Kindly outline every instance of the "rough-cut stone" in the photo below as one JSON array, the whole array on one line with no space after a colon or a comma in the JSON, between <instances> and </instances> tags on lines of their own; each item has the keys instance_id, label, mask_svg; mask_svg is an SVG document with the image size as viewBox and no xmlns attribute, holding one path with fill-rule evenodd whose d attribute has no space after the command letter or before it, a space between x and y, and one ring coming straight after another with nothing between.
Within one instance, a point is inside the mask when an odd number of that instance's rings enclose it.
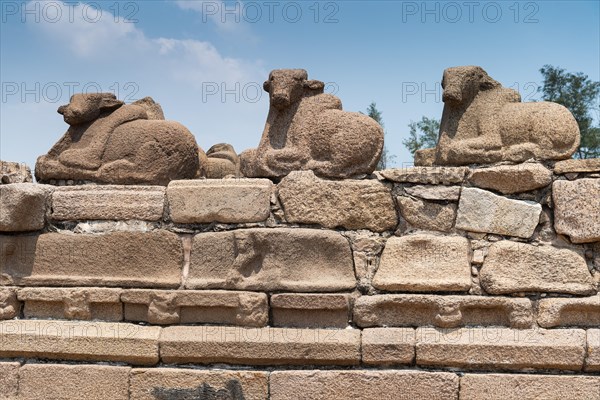
<instances>
[{"instance_id":1,"label":"rough-cut stone","mask_svg":"<svg viewBox=\"0 0 600 400\"><path fill-rule=\"evenodd\" d=\"M271 373L270 380L270 390L271 400L328 400L351 399L414 399L445 400L458 398L459 378L456 374L439 372L409 371L382 371L376 370L334 371L311 370L307 371L276 371Z\"/></svg>"},{"instance_id":2,"label":"rough-cut stone","mask_svg":"<svg viewBox=\"0 0 600 400\"><path fill-rule=\"evenodd\" d=\"M227 223L244 223L265 221L269 217L270 211L270 201L272 182L267 179L228 179L226 180L199 180L177 181L171 182L167 189L167 196L169 204L171 220L177 223L210 223L214 222Z\"/></svg>"},{"instance_id":3,"label":"rough-cut stone","mask_svg":"<svg viewBox=\"0 0 600 400\"><path fill-rule=\"evenodd\" d=\"M362 330L362 363L369 365L383 365L387 366L400 365L410 365L413 361L415 357L415 330L411 328L371 328Z\"/></svg>"},{"instance_id":4,"label":"rough-cut stone","mask_svg":"<svg viewBox=\"0 0 600 400\"><path fill-rule=\"evenodd\" d=\"M587 332L587 353L585 365L585 370L591 372L596 371L600 371L600 329L588 329Z\"/></svg>"},{"instance_id":5,"label":"rough-cut stone","mask_svg":"<svg viewBox=\"0 0 600 400\"><path fill-rule=\"evenodd\" d=\"M524 164L496 166L489 168L472 169L468 177L468 181L473 185L485 189L491 189L506 194L520 193L530 191L548 186L552 181L552 172L540 164L534 163L522 163Z\"/></svg>"},{"instance_id":6,"label":"rough-cut stone","mask_svg":"<svg viewBox=\"0 0 600 400\"><path fill-rule=\"evenodd\" d=\"M377 232L381 232L394 229L397 224L397 217L391 191L387 186L375 180L355 180L333 181L317 178L312 171L294 171L284 178L278 186L280 199L285 213L285 219L290 223L317 224L327 228L334 228L341 227L352 230L367 229Z\"/></svg>"},{"instance_id":7,"label":"rough-cut stone","mask_svg":"<svg viewBox=\"0 0 600 400\"><path fill-rule=\"evenodd\" d=\"M489 369L510 370L533 369L554 369L578 371L582 369L585 352L585 331L580 329L571 329L549 330L539 329L515 330L508 328L489 327L485 328L465 328L446 330L431 328L418 328L416 334L416 363L420 366L452 367L468 369Z\"/></svg>"},{"instance_id":8,"label":"rough-cut stone","mask_svg":"<svg viewBox=\"0 0 600 400\"><path fill-rule=\"evenodd\" d=\"M266 400L268 396L268 373L264 372L244 371L210 370L190 370L161 368L145 369L132 369L130 389L131 400L205 400Z\"/></svg>"},{"instance_id":9,"label":"rough-cut stone","mask_svg":"<svg viewBox=\"0 0 600 400\"><path fill-rule=\"evenodd\" d=\"M204 323L210 323L259 327L268 325L268 306L267 295L263 293L225 291L168 291L137 289L125 290L121 297L124 307L125 320L148 322L153 324Z\"/></svg>"},{"instance_id":10,"label":"rough-cut stone","mask_svg":"<svg viewBox=\"0 0 600 400\"><path fill-rule=\"evenodd\" d=\"M176 234L161 230L149 232L117 232L101 235L51 233L32 236L0 236L0 258L3 262L0 266L0 283L39 286L47 285L86 286L161 287L170 288L179 286L181 279L181 268L183 264L183 249L181 241Z\"/></svg>"},{"instance_id":11,"label":"rough-cut stone","mask_svg":"<svg viewBox=\"0 0 600 400\"><path fill-rule=\"evenodd\" d=\"M596 327L600 326L600 295L584 298L549 298L540 300L538 306L538 316L537 321L539 325L546 328L567 326L590 327Z\"/></svg>"},{"instance_id":12,"label":"rough-cut stone","mask_svg":"<svg viewBox=\"0 0 600 400\"><path fill-rule=\"evenodd\" d=\"M540 204L531 202L509 199L478 188L464 188L461 194L456 221L456 228L472 232L481 232L526 238L530 238L539 222L542 209Z\"/></svg>"},{"instance_id":13,"label":"rough-cut stone","mask_svg":"<svg viewBox=\"0 0 600 400\"><path fill-rule=\"evenodd\" d=\"M579 128L577 122L569 110L560 104L548 102L531 102L521 103L521 98L518 92L512 89L502 87L500 83L491 78L480 66L462 66L445 69L442 81L444 108L440 126L440 134L436 149L435 165L464 165L480 163L493 163L503 161L522 162L532 158L543 160L549 159L560 160L569 158L578 148L580 141Z\"/></svg>"},{"instance_id":14,"label":"rough-cut stone","mask_svg":"<svg viewBox=\"0 0 600 400\"><path fill-rule=\"evenodd\" d=\"M460 196L461 186L442 186L434 185L436 186L422 185L416 185L411 187L407 187L404 189L407 194L427 200L437 200L458 201Z\"/></svg>"},{"instance_id":15,"label":"rough-cut stone","mask_svg":"<svg viewBox=\"0 0 600 400\"><path fill-rule=\"evenodd\" d=\"M251 365L357 365L360 361L360 350L361 332L355 329L330 329L259 328L224 327L216 326L198 326L190 327L177 326L163 328L160 343L161 360L166 363L183 364L187 363L202 364L221 363Z\"/></svg>"},{"instance_id":16,"label":"rough-cut stone","mask_svg":"<svg viewBox=\"0 0 600 400\"><path fill-rule=\"evenodd\" d=\"M541 399L548 400L576 400L587 399L600 400L600 377L586 376L532 375L528 374L465 374L460 381L460 388L459 399L464 400L537 400Z\"/></svg>"},{"instance_id":17,"label":"rough-cut stone","mask_svg":"<svg viewBox=\"0 0 600 400\"><path fill-rule=\"evenodd\" d=\"M397 201L400 213L404 220L409 223L412 227L425 230L429 230L447 232L451 230L455 220L457 207L455 203L441 204L403 196L398 196Z\"/></svg>"},{"instance_id":18,"label":"rough-cut stone","mask_svg":"<svg viewBox=\"0 0 600 400\"><path fill-rule=\"evenodd\" d=\"M471 287L470 258L470 250L468 240L462 237L445 237L426 234L418 234L402 237L391 237L387 242L381 258L380 266L373 280L373 286L379 289L417 292L432 291L466 291Z\"/></svg>"},{"instance_id":19,"label":"rough-cut stone","mask_svg":"<svg viewBox=\"0 0 600 400\"><path fill-rule=\"evenodd\" d=\"M52 193L52 219L59 220L133 220L158 221L162 219L165 201L165 188L161 186L151 186L86 185L82 186L59 187Z\"/></svg>"},{"instance_id":20,"label":"rough-cut stone","mask_svg":"<svg viewBox=\"0 0 600 400\"><path fill-rule=\"evenodd\" d=\"M590 273L583 257L570 249L559 249L548 246L537 246L509 241L501 241L492 244L479 275L483 289L490 294L504 294L524 292L548 292L578 294L595 294L596 290Z\"/></svg>"},{"instance_id":21,"label":"rough-cut stone","mask_svg":"<svg viewBox=\"0 0 600 400\"><path fill-rule=\"evenodd\" d=\"M555 181L553 185L554 225L557 233L569 236L572 242L577 243L584 243L600 241L600 179L580 179L575 181Z\"/></svg>"},{"instance_id":22,"label":"rough-cut stone","mask_svg":"<svg viewBox=\"0 0 600 400\"><path fill-rule=\"evenodd\" d=\"M275 294L271 296L270 303L272 314L273 326L284 327L314 328L327 327L331 327L344 328L348 326L350 301L348 294Z\"/></svg>"},{"instance_id":23,"label":"rough-cut stone","mask_svg":"<svg viewBox=\"0 0 600 400\"><path fill-rule=\"evenodd\" d=\"M343 111L340 99L330 94L323 94L325 83L315 80L308 80L308 73L302 69L273 70L263 87L269 93L270 107L265 126L258 148L244 151L240 156L241 170L244 176L277 178L282 177L295 170L312 170L319 176L338 178L345 178L373 172L382 154L384 135L382 127L373 119L360 113Z\"/></svg>"},{"instance_id":24,"label":"rough-cut stone","mask_svg":"<svg viewBox=\"0 0 600 400\"><path fill-rule=\"evenodd\" d=\"M76 361L123 362L135 365L155 365L158 361L158 343L160 328L121 323L35 320L12 320L0 322L0 358L34 358Z\"/></svg>"},{"instance_id":25,"label":"rough-cut stone","mask_svg":"<svg viewBox=\"0 0 600 400\"><path fill-rule=\"evenodd\" d=\"M20 364L16 362L0 362L0 399L4 399L8 400L17 398L18 390L18 386L19 370Z\"/></svg>"},{"instance_id":26,"label":"rough-cut stone","mask_svg":"<svg viewBox=\"0 0 600 400\"><path fill-rule=\"evenodd\" d=\"M51 319L90 320L96 320L116 322L123 320L122 306L120 301L121 289L103 288L34 288L30 287L18 289L18 299L24 302L24 318Z\"/></svg>"},{"instance_id":27,"label":"rough-cut stone","mask_svg":"<svg viewBox=\"0 0 600 400\"><path fill-rule=\"evenodd\" d=\"M166 186L169 181L177 179L193 179L199 177L201 170L199 152L203 152L199 149L191 132L182 125L174 121L165 121L159 104L148 97L134 103L126 105L110 93L73 94L68 105L61 106L58 111L70 127L60 140L53 146L47 154L38 158L35 170L36 179L40 182L47 182L53 180L65 180L88 181L110 184L142 184Z\"/></svg>"},{"instance_id":28,"label":"rough-cut stone","mask_svg":"<svg viewBox=\"0 0 600 400\"><path fill-rule=\"evenodd\" d=\"M591 159L572 159L560 161L555 164L554 168L554 172L557 174L575 173L582 172L596 172L600 171L600 158L595 158Z\"/></svg>"},{"instance_id":29,"label":"rough-cut stone","mask_svg":"<svg viewBox=\"0 0 600 400\"><path fill-rule=\"evenodd\" d=\"M260 228L217 233L205 233L194 236L189 274L185 286L190 289L226 289L272 291L305 291L309 292L346 290L355 288L356 283L354 275L352 255L349 243L343 236L336 232L311 229L264 229Z\"/></svg>"},{"instance_id":30,"label":"rough-cut stone","mask_svg":"<svg viewBox=\"0 0 600 400\"><path fill-rule=\"evenodd\" d=\"M404 295L391 295L362 296L356 300L353 311L355 323L360 327L383 326L424 326L431 325L443 328L450 328L473 325L482 326L507 326L518 329L531 328L534 320L531 300L523 298L485 297L477 296Z\"/></svg>"},{"instance_id":31,"label":"rough-cut stone","mask_svg":"<svg viewBox=\"0 0 600 400\"><path fill-rule=\"evenodd\" d=\"M412 183L441 185L459 184L463 182L469 169L466 167L407 167L409 168L388 169L377 172L385 179L393 182L402 183Z\"/></svg>"},{"instance_id":32,"label":"rough-cut stone","mask_svg":"<svg viewBox=\"0 0 600 400\"><path fill-rule=\"evenodd\" d=\"M19 399L27 400L48 399L74 399L87 400L100 399L129 400L129 377L131 368L127 367L92 365L64 365L42 364L26 364L19 371L20 378L19 383Z\"/></svg>"},{"instance_id":33,"label":"rough-cut stone","mask_svg":"<svg viewBox=\"0 0 600 400\"><path fill-rule=\"evenodd\" d=\"M30 183L16 183L12 184L0 185L0 232L19 232L40 230L44 227L46 210L47 199L51 191L49 186Z\"/></svg>"},{"instance_id":34,"label":"rough-cut stone","mask_svg":"<svg viewBox=\"0 0 600 400\"><path fill-rule=\"evenodd\" d=\"M238 178L240 175L240 160L235 150L232 145L224 143L220 143L212 146L206 153L206 178L211 179L220 179L228 177L234 177Z\"/></svg>"},{"instance_id":35,"label":"rough-cut stone","mask_svg":"<svg viewBox=\"0 0 600 400\"><path fill-rule=\"evenodd\" d=\"M10 288L0 287L0 320L3 320L15 318L19 314L21 307L21 305L17 297L17 292L15 288Z\"/></svg>"},{"instance_id":36,"label":"rough-cut stone","mask_svg":"<svg viewBox=\"0 0 600 400\"><path fill-rule=\"evenodd\" d=\"M32 175L29 166L23 163L3 161L0 160L0 184L25 183L32 183L33 181Z\"/></svg>"}]
</instances>

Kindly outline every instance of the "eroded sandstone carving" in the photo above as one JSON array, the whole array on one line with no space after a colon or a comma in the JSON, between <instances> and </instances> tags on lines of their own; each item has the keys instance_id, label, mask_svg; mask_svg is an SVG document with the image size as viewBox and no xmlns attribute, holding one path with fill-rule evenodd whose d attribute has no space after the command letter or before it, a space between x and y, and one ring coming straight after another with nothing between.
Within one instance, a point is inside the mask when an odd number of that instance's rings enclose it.
<instances>
[{"instance_id":1,"label":"eroded sandstone carving","mask_svg":"<svg viewBox=\"0 0 600 400\"><path fill-rule=\"evenodd\" d=\"M66 133L52 148L47 155L41 156L36 163L35 175L39 182L47 182L53 180L70 180L120 184L149 184L166 185L170 181L176 179L190 179L199 177L201 173L199 150L193 135L182 125L173 121L165 121L160 105L148 97L127 105L110 93L73 94L69 104L59 107L58 111L70 126Z\"/></svg>"},{"instance_id":2,"label":"eroded sandstone carving","mask_svg":"<svg viewBox=\"0 0 600 400\"><path fill-rule=\"evenodd\" d=\"M308 80L308 73L300 68L287 70L275 70L270 73L269 80L264 83L264 90L270 94L270 109L262 136L258 148L245 151L241 154L241 169L244 176L277 178L282 177L295 170L313 170L316 175L324 177L344 178L373 172L380 158L383 145L383 129L374 120L362 114L342 111L342 105L340 99L330 94L324 94L324 83L317 80Z\"/></svg>"},{"instance_id":3,"label":"eroded sandstone carving","mask_svg":"<svg viewBox=\"0 0 600 400\"><path fill-rule=\"evenodd\" d=\"M543 160L561 160L569 158L577 149L580 142L579 129L576 121L568 109L556 103L548 102L537 102L521 103L521 97L515 90L502 87L500 83L491 78L480 66L462 66L445 69L442 82L444 107L437 148L421 150L415 154L415 163L422 165L464 165L476 163L493 163L503 161L522 162L532 158Z\"/></svg>"},{"instance_id":4,"label":"eroded sandstone carving","mask_svg":"<svg viewBox=\"0 0 600 400\"><path fill-rule=\"evenodd\" d=\"M207 158L206 173L206 177L210 179L219 179L227 177L240 177L240 159L232 145L224 143L220 143L212 146L206 153Z\"/></svg>"}]
</instances>

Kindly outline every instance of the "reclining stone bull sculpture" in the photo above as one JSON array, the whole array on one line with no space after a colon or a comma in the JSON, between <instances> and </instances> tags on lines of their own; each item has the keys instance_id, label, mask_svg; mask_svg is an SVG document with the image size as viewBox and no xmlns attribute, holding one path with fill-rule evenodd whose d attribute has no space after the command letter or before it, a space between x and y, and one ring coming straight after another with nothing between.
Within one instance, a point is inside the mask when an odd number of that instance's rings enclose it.
<instances>
[{"instance_id":1,"label":"reclining stone bull sculpture","mask_svg":"<svg viewBox=\"0 0 600 400\"><path fill-rule=\"evenodd\" d=\"M295 170L313 170L315 174L323 177L344 178L373 172L381 156L384 136L381 126L371 118L362 114L342 111L342 105L340 99L330 94L324 94L324 82L308 79L307 71L300 69L290 70L275 70L270 73L269 80L264 83L264 90L269 93L270 107L266 123L258 148L243 152L240 156L241 172L245 177L257 177L280 178Z\"/></svg>"}]
</instances>

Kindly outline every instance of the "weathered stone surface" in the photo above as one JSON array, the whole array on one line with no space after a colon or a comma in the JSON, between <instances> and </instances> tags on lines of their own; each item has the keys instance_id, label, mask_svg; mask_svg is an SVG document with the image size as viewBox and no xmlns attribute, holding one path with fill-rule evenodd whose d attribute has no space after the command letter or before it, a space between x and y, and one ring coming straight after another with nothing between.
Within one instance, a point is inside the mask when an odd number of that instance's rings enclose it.
<instances>
[{"instance_id":1,"label":"weathered stone surface","mask_svg":"<svg viewBox=\"0 0 600 400\"><path fill-rule=\"evenodd\" d=\"M189 275L185 284L188 289L226 289L272 291L304 291L308 292L348 290L354 288L356 283L354 275L352 255L349 243L343 236L336 232L311 229L251 229L228 232L199 234L194 237Z\"/></svg>"},{"instance_id":2,"label":"weathered stone surface","mask_svg":"<svg viewBox=\"0 0 600 400\"><path fill-rule=\"evenodd\" d=\"M30 287L18 289L18 299L24 302L24 318L84 320L97 320L113 322L121 321L123 317L123 312L120 300L121 289L103 288L34 288Z\"/></svg>"},{"instance_id":3,"label":"weathered stone surface","mask_svg":"<svg viewBox=\"0 0 600 400\"><path fill-rule=\"evenodd\" d=\"M345 178L373 172L381 156L384 136L382 127L371 118L360 113L343 112L340 99L330 94L324 94L324 82L309 80L306 70L297 69L293 70L273 70L264 84L264 89L269 93L270 107L265 126L258 148L244 151L240 156L241 170L243 175L249 177L282 177L295 170L313 170L317 176L337 178Z\"/></svg>"},{"instance_id":4,"label":"weathered stone surface","mask_svg":"<svg viewBox=\"0 0 600 400\"><path fill-rule=\"evenodd\" d=\"M492 79L480 66L462 66L445 69L443 77L443 100L445 104L441 121L435 165L464 165L480 163L493 163L501 161L523 162L531 158L560 160L568 158L577 150L580 141L579 128L575 119L567 108L556 103L546 102L531 102L521 103L521 98L517 91L502 87L500 83Z\"/></svg>"},{"instance_id":5,"label":"weathered stone surface","mask_svg":"<svg viewBox=\"0 0 600 400\"><path fill-rule=\"evenodd\" d=\"M580 179L575 181L555 181L553 185L554 225L557 233L569 236L572 242L577 243L600 242L600 179Z\"/></svg>"},{"instance_id":6,"label":"weathered stone surface","mask_svg":"<svg viewBox=\"0 0 600 400\"><path fill-rule=\"evenodd\" d=\"M455 203L443 204L435 203L403 196L398 196L397 201L400 213L404 220L414 227L420 229L447 232L451 230L455 220L457 207Z\"/></svg>"},{"instance_id":7,"label":"weathered stone surface","mask_svg":"<svg viewBox=\"0 0 600 400\"><path fill-rule=\"evenodd\" d=\"M539 222L542 209L540 204L531 202L509 199L478 188L464 188L461 194L456 221L456 228L467 231L489 233L526 238L530 238Z\"/></svg>"},{"instance_id":8,"label":"weathered stone surface","mask_svg":"<svg viewBox=\"0 0 600 400\"><path fill-rule=\"evenodd\" d=\"M57 220L136 220L157 221L162 219L165 201L165 188L161 186L151 186L86 185L78 186L59 187L52 193L52 219Z\"/></svg>"},{"instance_id":9,"label":"weathered stone surface","mask_svg":"<svg viewBox=\"0 0 600 400\"><path fill-rule=\"evenodd\" d=\"M134 289L123 291L121 299L124 304L125 320L148 322L153 324L210 323L259 327L268 325L268 306L267 295L263 293L224 291L188 291L184 290L172 291Z\"/></svg>"},{"instance_id":10,"label":"weathered stone surface","mask_svg":"<svg viewBox=\"0 0 600 400\"><path fill-rule=\"evenodd\" d=\"M18 392L18 384L19 370L20 364L16 362L0 362L0 399L16 399Z\"/></svg>"},{"instance_id":11,"label":"weathered stone surface","mask_svg":"<svg viewBox=\"0 0 600 400\"><path fill-rule=\"evenodd\" d=\"M391 237L387 242L381 258L380 266L373 280L373 286L379 289L417 292L430 291L467 291L471 286L471 280L469 254L470 250L468 240L462 237L446 237L422 234L400 237Z\"/></svg>"},{"instance_id":12,"label":"weathered stone surface","mask_svg":"<svg viewBox=\"0 0 600 400\"><path fill-rule=\"evenodd\" d=\"M53 146L47 154L38 158L35 170L36 179L40 182L47 182L51 180L73 180L88 181L112 184L142 184L166 186L169 181L179 179L193 179L199 177L201 170L199 149L192 133L179 123L165 120L160 106L149 97L126 106L111 93L73 94L68 105L61 106L58 111L70 127L60 140Z\"/></svg>"},{"instance_id":13,"label":"weathered stone surface","mask_svg":"<svg viewBox=\"0 0 600 400\"><path fill-rule=\"evenodd\" d=\"M160 342L161 360L166 363L183 364L187 363L204 364L219 363L253 365L357 365L360 361L360 348L361 334L359 330L351 329L328 330L322 329L268 328L252 328L205 326L195 326L191 327L176 326L163 328Z\"/></svg>"},{"instance_id":14,"label":"weathered stone surface","mask_svg":"<svg viewBox=\"0 0 600 400\"><path fill-rule=\"evenodd\" d=\"M0 232L13 232L34 231L42 229L45 223L45 219L47 199L51 191L49 186L30 183L17 183L13 184L0 185Z\"/></svg>"},{"instance_id":15,"label":"weathered stone surface","mask_svg":"<svg viewBox=\"0 0 600 400\"><path fill-rule=\"evenodd\" d=\"M457 375L452 373L415 371L375 371L371 370L341 371L308 371L276 371L271 373L270 380L270 388L271 400L327 400L350 399L401 399L405 398L439 400L458 399L459 379Z\"/></svg>"},{"instance_id":16,"label":"weathered stone surface","mask_svg":"<svg viewBox=\"0 0 600 400\"><path fill-rule=\"evenodd\" d=\"M415 186L403 188L407 194L427 200L439 200L458 201L460 196L461 186L444 186L415 185Z\"/></svg>"},{"instance_id":17,"label":"weathered stone surface","mask_svg":"<svg viewBox=\"0 0 600 400\"><path fill-rule=\"evenodd\" d=\"M460 381L460 390L459 399L464 400L536 400L540 399L549 400L561 400L600 399L600 377L586 376L533 375L529 374L465 374Z\"/></svg>"},{"instance_id":18,"label":"weathered stone surface","mask_svg":"<svg viewBox=\"0 0 600 400\"><path fill-rule=\"evenodd\" d=\"M377 232L381 232L394 229L397 224L397 217L391 191L387 186L375 180L355 180L333 181L317 178L312 171L294 171L284 178L278 186L280 199L284 210L286 220L291 223L312 224L317 224L327 228L366 229Z\"/></svg>"},{"instance_id":19,"label":"weathered stone surface","mask_svg":"<svg viewBox=\"0 0 600 400\"><path fill-rule=\"evenodd\" d=\"M393 182L402 183L412 183L441 185L459 184L463 182L469 170L467 167L410 167L406 168L389 169L378 172L383 178Z\"/></svg>"},{"instance_id":20,"label":"weathered stone surface","mask_svg":"<svg viewBox=\"0 0 600 400\"><path fill-rule=\"evenodd\" d=\"M0 287L0 320L12 319L18 315L20 311L21 305L17 298L17 293L15 288Z\"/></svg>"},{"instance_id":21,"label":"weathered stone surface","mask_svg":"<svg viewBox=\"0 0 600 400\"><path fill-rule=\"evenodd\" d=\"M593 372L594 371L600 371L600 329L588 329L587 332L587 354L585 364L585 370Z\"/></svg>"},{"instance_id":22,"label":"weathered stone surface","mask_svg":"<svg viewBox=\"0 0 600 400\"><path fill-rule=\"evenodd\" d=\"M416 334L416 361L419 366L453 367L469 369L492 369L507 370L536 369L554 369L578 371L582 369L585 351L585 331L578 329L545 330L543 329L515 330L509 328L490 327L486 328L464 328L448 330L442 330L434 328L418 328Z\"/></svg>"},{"instance_id":23,"label":"weathered stone surface","mask_svg":"<svg viewBox=\"0 0 600 400\"><path fill-rule=\"evenodd\" d=\"M535 190L549 185L552 181L552 172L540 164L534 163L524 163L516 165L508 165L496 166L488 168L473 169L469 175L467 180L473 185L485 189L491 189L506 194L520 193Z\"/></svg>"},{"instance_id":24,"label":"weathered stone surface","mask_svg":"<svg viewBox=\"0 0 600 400\"><path fill-rule=\"evenodd\" d=\"M241 371L209 370L191 370L159 368L151 369L133 369L131 376L130 400L190 400L194 399L219 400L266 400L268 396L268 376L267 372Z\"/></svg>"},{"instance_id":25,"label":"weathered stone surface","mask_svg":"<svg viewBox=\"0 0 600 400\"><path fill-rule=\"evenodd\" d=\"M582 256L569 249L559 249L548 246L537 246L509 241L501 241L492 244L480 272L480 279L483 289L490 294L505 294L523 292L550 292L576 294L596 294L593 282L592 277Z\"/></svg>"},{"instance_id":26,"label":"weathered stone surface","mask_svg":"<svg viewBox=\"0 0 600 400\"><path fill-rule=\"evenodd\" d=\"M469 296L407 295L384 295L362 296L356 300L353 311L355 323L360 327L383 326L424 326L431 325L443 328L452 328L471 325L484 326L508 326L518 329L531 328L534 320L531 300L523 298Z\"/></svg>"},{"instance_id":27,"label":"weathered stone surface","mask_svg":"<svg viewBox=\"0 0 600 400\"><path fill-rule=\"evenodd\" d=\"M269 217L272 182L267 179L230 179L226 180L200 180L174 181L169 184L167 191L171 219L177 223L210 223L214 222L227 223L235 223L258 222L264 221Z\"/></svg>"},{"instance_id":28,"label":"weathered stone surface","mask_svg":"<svg viewBox=\"0 0 600 400\"><path fill-rule=\"evenodd\" d=\"M369 365L383 365L387 366L400 365L410 365L413 361L415 357L415 330L411 328L371 328L362 330L362 363Z\"/></svg>"},{"instance_id":29,"label":"weathered stone surface","mask_svg":"<svg viewBox=\"0 0 600 400\"><path fill-rule=\"evenodd\" d=\"M220 143L212 146L206 153L206 178L211 179L221 179L227 177L240 177L240 160L235 150L232 145L224 143Z\"/></svg>"},{"instance_id":30,"label":"weathered stone surface","mask_svg":"<svg viewBox=\"0 0 600 400\"><path fill-rule=\"evenodd\" d=\"M546 328L568 326L591 327L596 327L600 326L600 295L584 298L548 298L540 300L538 306L538 316L537 321L539 325Z\"/></svg>"},{"instance_id":31,"label":"weathered stone surface","mask_svg":"<svg viewBox=\"0 0 600 400\"><path fill-rule=\"evenodd\" d=\"M125 367L94 365L63 365L41 364L26 364L19 371L20 378L19 383L19 399L27 400L48 399L72 399L91 400L96 399L129 400L129 376L131 368Z\"/></svg>"},{"instance_id":32,"label":"weathered stone surface","mask_svg":"<svg viewBox=\"0 0 600 400\"><path fill-rule=\"evenodd\" d=\"M273 326L284 327L314 328L327 327L331 327L344 328L348 326L349 318L350 299L348 294L275 294L271 296L270 302L272 313Z\"/></svg>"},{"instance_id":33,"label":"weathered stone surface","mask_svg":"<svg viewBox=\"0 0 600 400\"><path fill-rule=\"evenodd\" d=\"M561 174L583 172L596 172L600 171L600 158L595 158L593 159L570 159L557 162L554 167L554 172L557 174Z\"/></svg>"},{"instance_id":34,"label":"weathered stone surface","mask_svg":"<svg viewBox=\"0 0 600 400\"><path fill-rule=\"evenodd\" d=\"M85 286L164 287L179 287L181 279L181 268L183 264L183 250L181 242L177 235L163 230L148 232L115 232L103 235L51 233L33 236L0 236L1 263L0 268L0 282L9 284L38 286L47 285Z\"/></svg>"},{"instance_id":35,"label":"weathered stone surface","mask_svg":"<svg viewBox=\"0 0 600 400\"><path fill-rule=\"evenodd\" d=\"M120 323L63 321L20 320L0 321L0 358L34 358L76 361L123 362L135 365L155 365L158 361L158 343L160 328L156 327L145 327L137 325Z\"/></svg>"},{"instance_id":36,"label":"weathered stone surface","mask_svg":"<svg viewBox=\"0 0 600 400\"><path fill-rule=\"evenodd\" d=\"M29 166L23 163L3 161L0 160L0 184L25 183L32 183L33 181L32 175Z\"/></svg>"}]
</instances>

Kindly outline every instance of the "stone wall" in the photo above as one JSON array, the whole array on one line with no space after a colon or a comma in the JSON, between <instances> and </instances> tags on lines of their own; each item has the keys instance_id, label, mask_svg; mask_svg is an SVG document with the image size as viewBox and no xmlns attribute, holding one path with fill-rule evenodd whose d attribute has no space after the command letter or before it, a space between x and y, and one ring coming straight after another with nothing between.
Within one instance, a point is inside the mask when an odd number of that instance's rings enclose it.
<instances>
[{"instance_id":1,"label":"stone wall","mask_svg":"<svg viewBox=\"0 0 600 400\"><path fill-rule=\"evenodd\" d=\"M167 186L52 186L29 183L0 184L0 399L104 398L123 399L600 399L600 160L568 160L555 163L529 163L483 167L417 167L381 171L368 178L352 180L323 180L308 172L293 172L276 184L267 179L242 179L173 181Z\"/></svg>"}]
</instances>

